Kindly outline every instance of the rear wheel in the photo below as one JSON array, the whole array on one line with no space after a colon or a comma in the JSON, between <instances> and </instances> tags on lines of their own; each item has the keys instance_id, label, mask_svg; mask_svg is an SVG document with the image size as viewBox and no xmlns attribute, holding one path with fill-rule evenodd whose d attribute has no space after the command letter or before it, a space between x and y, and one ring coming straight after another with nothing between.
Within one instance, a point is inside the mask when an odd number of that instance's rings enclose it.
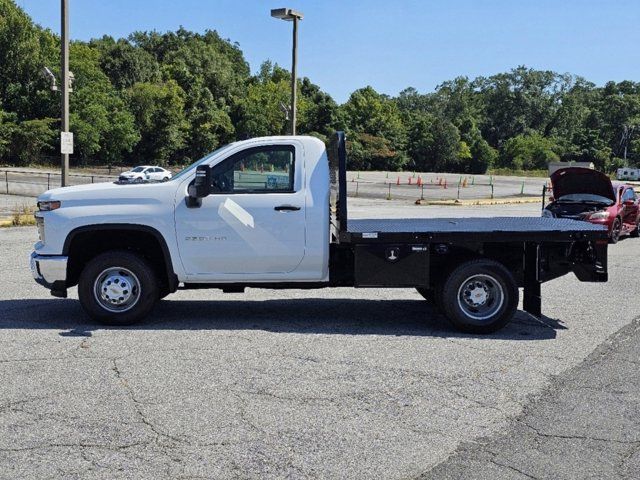
<instances>
[{"instance_id":1,"label":"rear wheel","mask_svg":"<svg viewBox=\"0 0 640 480\"><path fill-rule=\"evenodd\" d=\"M640 215L636 221L636 225L635 229L631 231L630 236L636 238L640 237Z\"/></svg>"},{"instance_id":2,"label":"rear wheel","mask_svg":"<svg viewBox=\"0 0 640 480\"><path fill-rule=\"evenodd\" d=\"M453 270L444 283L442 291L443 312L458 330L471 333L491 333L505 326L512 318L516 312L519 296L517 285L511 273L500 263L485 259L478 259L463 263Z\"/></svg>"},{"instance_id":3,"label":"rear wheel","mask_svg":"<svg viewBox=\"0 0 640 480\"><path fill-rule=\"evenodd\" d=\"M103 323L114 325L129 325L142 319L151 311L159 297L159 286L152 267L141 257L126 251L109 251L94 258L86 265L80 276L78 287L78 292L81 305L87 314L93 319Z\"/></svg>"},{"instance_id":4,"label":"rear wheel","mask_svg":"<svg viewBox=\"0 0 640 480\"><path fill-rule=\"evenodd\" d=\"M610 239L610 243L614 244L618 242L619 240L622 228L622 224L621 220L618 216L614 221L612 226L611 231L609 238Z\"/></svg>"}]
</instances>

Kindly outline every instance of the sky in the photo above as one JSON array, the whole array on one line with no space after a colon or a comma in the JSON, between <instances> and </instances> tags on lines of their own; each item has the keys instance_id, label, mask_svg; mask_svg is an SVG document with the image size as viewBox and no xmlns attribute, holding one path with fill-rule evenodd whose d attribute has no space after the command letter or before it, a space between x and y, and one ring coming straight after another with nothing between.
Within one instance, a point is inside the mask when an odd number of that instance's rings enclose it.
<instances>
[{"instance_id":1,"label":"sky","mask_svg":"<svg viewBox=\"0 0 640 480\"><path fill-rule=\"evenodd\" d=\"M477 77L504 72L519 65L580 75L600 86L610 80L640 80L640 0L342 0L273 0L70 0L70 34L72 39L86 40L106 34L123 38L133 31L155 30L162 32L180 27L199 32L210 29L239 44L254 73L267 58L288 69L291 65L291 24L270 17L270 8L289 7L302 12L305 16L299 27L298 74L309 78L342 104L355 89L370 85L379 92L394 96L410 85L422 93L430 92L441 83L459 76ZM37 23L60 33L60 0L15 0Z\"/></svg>"}]
</instances>

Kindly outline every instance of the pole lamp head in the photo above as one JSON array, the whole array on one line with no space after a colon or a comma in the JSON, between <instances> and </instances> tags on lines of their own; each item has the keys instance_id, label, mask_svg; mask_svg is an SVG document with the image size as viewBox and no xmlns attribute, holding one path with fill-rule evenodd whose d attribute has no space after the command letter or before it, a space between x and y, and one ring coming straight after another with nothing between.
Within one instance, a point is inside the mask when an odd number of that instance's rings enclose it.
<instances>
[{"instance_id":1,"label":"pole lamp head","mask_svg":"<svg viewBox=\"0 0 640 480\"><path fill-rule=\"evenodd\" d=\"M303 13L289 8L280 8L278 9L271 9L271 15L272 17L287 21L293 21L294 19L301 20L303 19Z\"/></svg>"},{"instance_id":2,"label":"pole lamp head","mask_svg":"<svg viewBox=\"0 0 640 480\"><path fill-rule=\"evenodd\" d=\"M42 74L47 80L48 78L51 84L51 87L50 87L52 91L57 91L58 89L56 76L53 73L49 68L45 66L42 70Z\"/></svg>"}]
</instances>

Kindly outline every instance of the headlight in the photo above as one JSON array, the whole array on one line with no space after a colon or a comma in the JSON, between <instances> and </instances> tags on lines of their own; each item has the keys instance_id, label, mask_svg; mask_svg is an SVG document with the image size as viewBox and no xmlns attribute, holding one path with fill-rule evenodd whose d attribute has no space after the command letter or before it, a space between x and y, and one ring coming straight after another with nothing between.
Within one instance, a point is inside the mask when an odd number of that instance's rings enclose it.
<instances>
[{"instance_id":1,"label":"headlight","mask_svg":"<svg viewBox=\"0 0 640 480\"><path fill-rule=\"evenodd\" d=\"M599 211L601 212L596 212L590 215L589 218L590 220L607 219L610 215L609 211Z\"/></svg>"},{"instance_id":2,"label":"headlight","mask_svg":"<svg viewBox=\"0 0 640 480\"><path fill-rule=\"evenodd\" d=\"M61 202L59 201L44 201L42 202L38 202L38 207L39 211L50 211L55 210L61 207Z\"/></svg>"},{"instance_id":3,"label":"headlight","mask_svg":"<svg viewBox=\"0 0 640 480\"><path fill-rule=\"evenodd\" d=\"M554 218L554 217L553 213L549 210L548 209L544 209L542 212L542 217L550 218Z\"/></svg>"}]
</instances>

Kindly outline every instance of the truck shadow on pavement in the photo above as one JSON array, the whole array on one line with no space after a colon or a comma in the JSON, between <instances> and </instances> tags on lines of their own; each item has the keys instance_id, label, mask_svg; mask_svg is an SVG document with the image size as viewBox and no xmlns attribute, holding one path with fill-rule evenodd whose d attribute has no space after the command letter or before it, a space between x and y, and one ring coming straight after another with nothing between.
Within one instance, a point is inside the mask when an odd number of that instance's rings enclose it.
<instances>
[{"instance_id":1,"label":"truck shadow on pavement","mask_svg":"<svg viewBox=\"0 0 640 480\"><path fill-rule=\"evenodd\" d=\"M509 325L494 334L480 336L461 333L453 329L444 316L423 300L386 300L305 298L301 299L280 299L256 301L222 300L203 301L199 300L162 300L147 319L132 326L108 326L95 323L85 315L77 300L45 299L0 300L0 329L61 329L60 336L91 336L93 331L119 329L142 330L258 330L289 333L345 335L378 335L428 337L485 338L532 341L554 339L558 330L566 328L561 321L545 317L538 319L520 310Z\"/></svg>"}]
</instances>

